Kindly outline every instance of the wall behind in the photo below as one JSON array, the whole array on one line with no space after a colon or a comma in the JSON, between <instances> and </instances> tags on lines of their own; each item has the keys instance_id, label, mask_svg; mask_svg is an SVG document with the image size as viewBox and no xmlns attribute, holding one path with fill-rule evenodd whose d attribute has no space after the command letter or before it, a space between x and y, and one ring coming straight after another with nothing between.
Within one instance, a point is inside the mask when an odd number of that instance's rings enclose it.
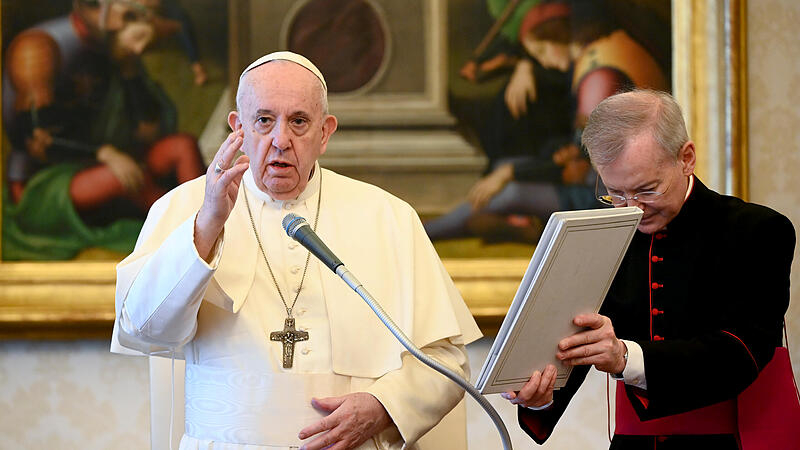
<instances>
[{"instance_id":1,"label":"wall behind","mask_svg":"<svg viewBox=\"0 0 800 450\"><path fill-rule=\"evenodd\" d=\"M751 201L772 207L787 216L794 224L796 232L800 227L800 111L800 43L797 39L797 26L800 22L800 3L792 0L761 0L748 2L748 72L750 195ZM796 245L792 273L792 300L786 318L791 353L796 379L800 380L800 248Z\"/></svg>"},{"instance_id":2,"label":"wall behind","mask_svg":"<svg viewBox=\"0 0 800 450\"><path fill-rule=\"evenodd\" d=\"M146 358L112 355L109 351L109 343L104 341L40 342L9 341L0 343L0 449L38 449L65 450L79 448L89 450L139 450L149 448L149 395L148 364Z\"/></svg>"}]
</instances>

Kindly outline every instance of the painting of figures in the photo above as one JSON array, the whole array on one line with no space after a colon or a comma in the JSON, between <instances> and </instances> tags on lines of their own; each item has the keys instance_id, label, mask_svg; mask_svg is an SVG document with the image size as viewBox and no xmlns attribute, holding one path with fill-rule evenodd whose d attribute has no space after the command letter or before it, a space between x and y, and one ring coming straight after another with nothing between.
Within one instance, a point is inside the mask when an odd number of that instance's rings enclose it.
<instances>
[{"instance_id":1,"label":"painting of figures","mask_svg":"<svg viewBox=\"0 0 800 450\"><path fill-rule=\"evenodd\" d=\"M3 60L2 260L118 259L131 251L149 206L172 187L206 172L198 141L226 83L226 46L214 42L212 35L226 37L225 7L213 13L198 2L173 0L61 1L38 3L11 0L2 2Z\"/></svg>"}]
</instances>

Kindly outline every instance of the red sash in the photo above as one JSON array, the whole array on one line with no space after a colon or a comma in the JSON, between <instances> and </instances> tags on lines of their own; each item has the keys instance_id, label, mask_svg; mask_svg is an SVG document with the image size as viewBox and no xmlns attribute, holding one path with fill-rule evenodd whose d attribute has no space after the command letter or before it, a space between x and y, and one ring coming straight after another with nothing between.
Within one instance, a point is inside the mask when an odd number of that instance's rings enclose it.
<instances>
[{"instance_id":1,"label":"red sash","mask_svg":"<svg viewBox=\"0 0 800 450\"><path fill-rule=\"evenodd\" d=\"M778 347L771 361L764 368L757 379L737 397L738 408L739 436L743 449L750 450L794 449L800 448L800 400L793 376L788 350L784 347Z\"/></svg>"},{"instance_id":2,"label":"red sash","mask_svg":"<svg viewBox=\"0 0 800 450\"><path fill-rule=\"evenodd\" d=\"M638 417L627 395L622 380L617 383L616 404L616 433L623 435L681 435L704 434L734 434L740 442L740 448L748 450L762 450L800 448L800 400L794 381L788 350L784 347L777 347L772 359L763 369L756 380L735 399L688 412L643 422Z\"/></svg>"},{"instance_id":3,"label":"red sash","mask_svg":"<svg viewBox=\"0 0 800 450\"><path fill-rule=\"evenodd\" d=\"M737 434L737 407L735 400L730 400L683 413L646 421L640 421L627 395L622 381L617 382L615 419L616 423L616 434L627 435L684 435L707 434Z\"/></svg>"}]
</instances>

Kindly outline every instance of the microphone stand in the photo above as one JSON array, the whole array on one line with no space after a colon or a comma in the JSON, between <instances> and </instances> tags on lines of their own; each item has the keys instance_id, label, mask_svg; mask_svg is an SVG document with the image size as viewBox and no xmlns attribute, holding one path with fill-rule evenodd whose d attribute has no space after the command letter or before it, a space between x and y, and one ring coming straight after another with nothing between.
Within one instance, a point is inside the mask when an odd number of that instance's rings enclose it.
<instances>
[{"instance_id":1,"label":"microphone stand","mask_svg":"<svg viewBox=\"0 0 800 450\"><path fill-rule=\"evenodd\" d=\"M491 418L500 435L504 450L511 450L512 446L509 434L502 420L497 412L486 399L479 393L477 389L459 375L436 360L427 355L417 348L388 315L380 305L355 277L322 241L304 219L296 214L290 213L283 218L282 225L288 236L300 243L319 259L323 263L347 283L368 305L389 330L410 353L424 364L442 374L461 387L476 400Z\"/></svg>"},{"instance_id":2,"label":"microphone stand","mask_svg":"<svg viewBox=\"0 0 800 450\"><path fill-rule=\"evenodd\" d=\"M502 441L504 450L512 450L512 445L508 431L498 413L483 395L466 380L450 369L417 348L387 314L380 305L347 268L342 264L335 268L335 273L347 283L368 305L389 330L406 349L415 357L423 363L450 379L464 389L468 394L474 398L490 417L498 431Z\"/></svg>"}]
</instances>

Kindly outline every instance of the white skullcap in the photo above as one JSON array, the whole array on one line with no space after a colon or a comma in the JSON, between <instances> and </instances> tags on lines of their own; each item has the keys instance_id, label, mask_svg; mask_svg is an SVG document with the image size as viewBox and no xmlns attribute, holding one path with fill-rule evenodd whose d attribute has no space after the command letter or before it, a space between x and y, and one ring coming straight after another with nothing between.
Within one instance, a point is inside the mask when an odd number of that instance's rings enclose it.
<instances>
[{"instance_id":1,"label":"white skullcap","mask_svg":"<svg viewBox=\"0 0 800 450\"><path fill-rule=\"evenodd\" d=\"M278 51L262 56L253 62L244 70L240 76L240 80L249 71L259 66L274 60L284 60L293 62L305 68L314 74L321 82L324 90L327 92L327 86L324 77L316 66L309 60L303 56L289 51Z\"/></svg>"}]
</instances>

